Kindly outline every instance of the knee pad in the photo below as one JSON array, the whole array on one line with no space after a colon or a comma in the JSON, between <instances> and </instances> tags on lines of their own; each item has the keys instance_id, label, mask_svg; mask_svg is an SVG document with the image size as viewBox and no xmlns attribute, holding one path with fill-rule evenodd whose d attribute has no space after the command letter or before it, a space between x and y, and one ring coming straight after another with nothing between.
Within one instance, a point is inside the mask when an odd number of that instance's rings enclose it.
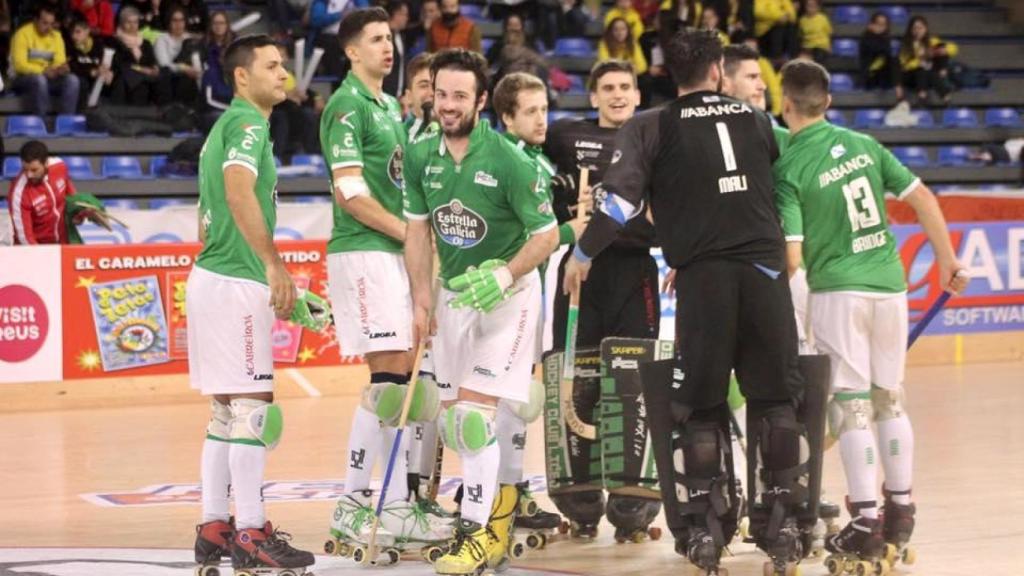
<instances>
[{"instance_id":1,"label":"knee pad","mask_svg":"<svg viewBox=\"0 0 1024 576\"><path fill-rule=\"evenodd\" d=\"M901 417L905 412L903 405L904 393L902 386L892 389L887 389L876 387L872 387L870 392L871 402L874 412L874 421L878 422L895 419Z\"/></svg>"},{"instance_id":2,"label":"knee pad","mask_svg":"<svg viewBox=\"0 0 1024 576\"><path fill-rule=\"evenodd\" d=\"M688 517L690 522L707 527L716 543L723 546L730 540L735 531L739 502L732 480L732 466L723 461L727 456L730 445L726 420L722 416L728 408L725 403L718 408L693 412L681 426L681 433L673 439L673 466L676 475L675 488L680 513Z\"/></svg>"},{"instance_id":3,"label":"knee pad","mask_svg":"<svg viewBox=\"0 0 1024 576\"><path fill-rule=\"evenodd\" d=\"M756 430L758 450L757 457L761 465L758 477L764 485L764 491L772 494L784 504L797 504L804 503L809 495L808 491L810 450L803 425L797 421L795 410L790 404L781 404L757 410L760 424Z\"/></svg>"},{"instance_id":4,"label":"knee pad","mask_svg":"<svg viewBox=\"0 0 1024 576\"><path fill-rule=\"evenodd\" d=\"M829 434L835 438L839 438L843 433L853 430L869 430L874 417L874 410L871 395L867 393L853 392L836 392L828 404L828 422Z\"/></svg>"},{"instance_id":5,"label":"knee pad","mask_svg":"<svg viewBox=\"0 0 1024 576\"><path fill-rule=\"evenodd\" d=\"M470 402L460 401L444 411L440 420L440 431L445 445L461 454L476 454L492 444L496 441L495 430L495 407Z\"/></svg>"},{"instance_id":6,"label":"knee pad","mask_svg":"<svg viewBox=\"0 0 1024 576\"><path fill-rule=\"evenodd\" d=\"M233 416L230 437L233 442L261 445L272 451L280 441L283 428L283 413L278 405L260 400L245 398L231 399L230 408Z\"/></svg>"},{"instance_id":7,"label":"knee pad","mask_svg":"<svg viewBox=\"0 0 1024 576\"><path fill-rule=\"evenodd\" d=\"M227 441L230 437L232 416L230 406L211 399L211 418L207 427L207 438L222 441Z\"/></svg>"},{"instance_id":8,"label":"knee pad","mask_svg":"<svg viewBox=\"0 0 1024 576\"><path fill-rule=\"evenodd\" d=\"M508 401L513 413L522 420L527 423L531 423L537 419L543 411L545 399L545 391L543 383L539 381L531 379L529 389L529 396L527 402Z\"/></svg>"},{"instance_id":9,"label":"knee pad","mask_svg":"<svg viewBox=\"0 0 1024 576\"><path fill-rule=\"evenodd\" d=\"M362 407L375 414L385 426L396 426L399 422L407 388L407 384L399 384L392 382L370 383L363 391L361 402ZM436 419L440 410L440 399L436 383L428 378L420 378L415 386L408 416L408 422L427 422Z\"/></svg>"}]
</instances>

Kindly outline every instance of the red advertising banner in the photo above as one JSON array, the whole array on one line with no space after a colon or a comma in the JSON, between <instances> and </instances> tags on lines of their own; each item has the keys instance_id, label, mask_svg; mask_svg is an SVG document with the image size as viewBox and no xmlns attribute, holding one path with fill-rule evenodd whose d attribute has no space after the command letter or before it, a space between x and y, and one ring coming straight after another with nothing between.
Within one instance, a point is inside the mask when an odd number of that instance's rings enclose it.
<instances>
[{"instance_id":1,"label":"red advertising banner","mask_svg":"<svg viewBox=\"0 0 1024 576\"><path fill-rule=\"evenodd\" d=\"M953 194L936 196L947 222L1024 221L1024 197L1001 197L995 194L989 195L958 195ZM907 203L894 200L886 200L886 210L891 224L912 224L917 223L916 215L912 207Z\"/></svg>"},{"instance_id":2,"label":"red advertising banner","mask_svg":"<svg viewBox=\"0 0 1024 576\"><path fill-rule=\"evenodd\" d=\"M185 309L185 290L187 278L200 247L198 243L179 244L85 245L63 247L61 256L64 333L63 342L63 370L65 379L187 373L187 317ZM339 365L341 361L333 325L322 333L315 333L287 322L277 321L272 335L275 361L282 367ZM284 241L276 244L297 285L327 297L326 257L324 241Z\"/></svg>"}]
</instances>

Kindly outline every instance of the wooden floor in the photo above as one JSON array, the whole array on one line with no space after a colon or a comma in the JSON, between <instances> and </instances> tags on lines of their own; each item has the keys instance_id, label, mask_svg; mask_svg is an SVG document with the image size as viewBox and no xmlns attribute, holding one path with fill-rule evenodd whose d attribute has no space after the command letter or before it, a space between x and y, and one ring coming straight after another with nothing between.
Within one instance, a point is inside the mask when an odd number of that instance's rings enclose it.
<instances>
[{"instance_id":1,"label":"wooden floor","mask_svg":"<svg viewBox=\"0 0 1024 576\"><path fill-rule=\"evenodd\" d=\"M28 549L39 547L188 549L199 513L196 489L200 448L208 415L206 403L188 391L184 377L130 381L73 382L0 387L0 519L0 574L187 574L188 552L153 551L150 558L166 560L157 569L123 568L98 572L81 563L60 565L57 559L90 553ZM1024 363L1008 363L910 368L908 375L909 406L917 436L915 499L918 505L917 564L898 571L926 576L1019 573L1024 562ZM268 516L293 535L297 546L320 550L333 506L331 488L343 473L343 449L362 371L358 368L280 371L277 385L287 421L284 440L270 458L267 470ZM651 576L684 574L685 562L673 553L670 537L655 543L616 545L606 528L594 544L559 542L514 564L519 567L598 575L642 574ZM725 562L733 575L760 574L763 555L741 544ZM844 490L836 449L826 454L826 492L832 501L842 501ZM529 475L544 472L540 422L531 429L526 468ZM318 576L364 572L341 560L318 557ZM432 574L429 566L412 563L392 574ZM803 574L826 574L819 560L805 564ZM94 550L91 555L114 558L123 552ZM458 474L457 461L446 461L446 474ZM54 563L39 568L52 555Z\"/></svg>"}]
</instances>

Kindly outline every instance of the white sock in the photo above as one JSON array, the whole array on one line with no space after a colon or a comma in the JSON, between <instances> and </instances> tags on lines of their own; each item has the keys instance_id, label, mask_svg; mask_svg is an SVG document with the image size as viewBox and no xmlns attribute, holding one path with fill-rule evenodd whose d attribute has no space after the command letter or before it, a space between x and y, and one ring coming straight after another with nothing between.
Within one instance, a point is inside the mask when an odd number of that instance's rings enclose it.
<instances>
[{"instance_id":1,"label":"white sock","mask_svg":"<svg viewBox=\"0 0 1024 576\"><path fill-rule=\"evenodd\" d=\"M874 434L870 429L866 430L856 429L844 432L840 437L839 442L841 455L847 482L849 498L851 502L876 501L877 463L877 451ZM860 509L860 515L869 518L877 518L877 506Z\"/></svg>"},{"instance_id":2,"label":"white sock","mask_svg":"<svg viewBox=\"0 0 1024 576\"><path fill-rule=\"evenodd\" d=\"M500 460L497 479L499 484L516 484L523 481L523 472L524 452L526 437L526 422L515 414L508 400L502 399L498 402L497 413L495 419L495 431L500 451Z\"/></svg>"},{"instance_id":3,"label":"white sock","mask_svg":"<svg viewBox=\"0 0 1024 576\"><path fill-rule=\"evenodd\" d=\"M229 505L229 489L231 481L229 462L229 453L231 445L226 439L218 440L206 438L202 450L201 465L202 523L217 520L228 521L230 516Z\"/></svg>"},{"instance_id":4,"label":"white sock","mask_svg":"<svg viewBox=\"0 0 1024 576\"><path fill-rule=\"evenodd\" d=\"M361 406L357 406L352 422L349 439L347 456L348 460L345 481L345 493L349 494L369 488L372 471L381 445L381 428L379 420L376 415Z\"/></svg>"},{"instance_id":5,"label":"white sock","mask_svg":"<svg viewBox=\"0 0 1024 576\"><path fill-rule=\"evenodd\" d=\"M914 436L911 423L906 413L902 413L897 418L878 421L877 425L880 453L885 475L885 487L889 490L896 492L907 492L912 488L913 470ZM895 503L906 505L911 503L910 493L905 494L895 494L892 498Z\"/></svg>"},{"instance_id":6,"label":"white sock","mask_svg":"<svg viewBox=\"0 0 1024 576\"><path fill-rule=\"evenodd\" d=\"M496 441L474 455L461 453L464 488L464 493L461 505L461 514L463 518L485 525L488 523L495 493L497 488L497 479L499 463L501 459L501 449Z\"/></svg>"},{"instance_id":7,"label":"white sock","mask_svg":"<svg viewBox=\"0 0 1024 576\"><path fill-rule=\"evenodd\" d=\"M421 484L428 482L433 473L436 461L436 454L438 438L438 429L436 419L435 421L419 423L421 429L420 451L418 466L412 469L419 472Z\"/></svg>"},{"instance_id":8,"label":"white sock","mask_svg":"<svg viewBox=\"0 0 1024 576\"><path fill-rule=\"evenodd\" d=\"M256 528L261 529L265 526L265 513L262 492L266 459L266 447L232 442L230 446L229 462L233 486L236 512L236 529Z\"/></svg>"},{"instance_id":9,"label":"white sock","mask_svg":"<svg viewBox=\"0 0 1024 576\"><path fill-rule=\"evenodd\" d=\"M407 426L403 435L401 444L396 455L389 484L388 482L385 504L408 499L409 494L408 481L409 437L412 432L411 427ZM383 480L391 450L397 435L397 428L387 427L383 429L381 451L381 472Z\"/></svg>"}]
</instances>

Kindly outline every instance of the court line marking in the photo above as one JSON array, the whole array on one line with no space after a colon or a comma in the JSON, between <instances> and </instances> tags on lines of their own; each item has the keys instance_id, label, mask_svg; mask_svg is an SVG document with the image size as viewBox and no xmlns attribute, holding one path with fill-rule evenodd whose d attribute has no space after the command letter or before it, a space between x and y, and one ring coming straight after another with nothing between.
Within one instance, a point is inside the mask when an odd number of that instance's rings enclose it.
<instances>
[{"instance_id":1,"label":"court line marking","mask_svg":"<svg viewBox=\"0 0 1024 576\"><path fill-rule=\"evenodd\" d=\"M303 375L295 368L288 368L284 371L289 377L311 397L322 397L322 393Z\"/></svg>"}]
</instances>

